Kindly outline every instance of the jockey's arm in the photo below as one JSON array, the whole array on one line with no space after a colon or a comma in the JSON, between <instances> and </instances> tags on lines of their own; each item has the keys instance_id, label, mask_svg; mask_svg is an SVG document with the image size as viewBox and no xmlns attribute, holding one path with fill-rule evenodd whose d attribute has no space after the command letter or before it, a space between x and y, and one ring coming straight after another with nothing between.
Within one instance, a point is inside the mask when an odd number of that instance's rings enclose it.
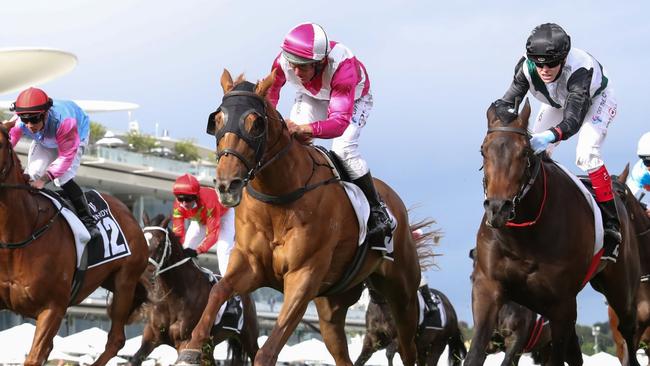
<instances>
[{"instance_id":1,"label":"jockey's arm","mask_svg":"<svg viewBox=\"0 0 650 366\"><path fill-rule=\"evenodd\" d=\"M185 234L185 219L180 211L180 206L178 201L174 200L174 204L172 216L172 230L174 234L178 237L180 244L184 244Z\"/></svg>"},{"instance_id":2,"label":"jockey's arm","mask_svg":"<svg viewBox=\"0 0 650 366\"><path fill-rule=\"evenodd\" d=\"M205 253L217 242L220 228L220 221L222 213L215 209L212 213L207 215L206 230L206 236L199 245L196 250L199 255Z\"/></svg>"},{"instance_id":3,"label":"jockey's arm","mask_svg":"<svg viewBox=\"0 0 650 366\"><path fill-rule=\"evenodd\" d=\"M66 118L59 126L58 130L56 132L56 140L58 148L58 157L51 163L47 169L47 172L51 178L56 178L64 174L71 166L77 154L80 142L77 127L77 120L74 118Z\"/></svg>"},{"instance_id":4,"label":"jockey's arm","mask_svg":"<svg viewBox=\"0 0 650 366\"><path fill-rule=\"evenodd\" d=\"M583 123L585 117L591 105L590 88L593 73L593 69L580 68L573 73L569 78L567 82L568 93L564 109L563 119L555 128L551 129L556 138L555 141L565 140L572 136L579 131Z\"/></svg>"},{"instance_id":5,"label":"jockey's arm","mask_svg":"<svg viewBox=\"0 0 650 366\"><path fill-rule=\"evenodd\" d=\"M332 79L331 84L331 88L330 101L328 105L328 115L327 119L310 123L313 133L313 137L322 138L333 138L341 136L351 122L355 100L355 91L359 78L359 70L354 59L348 59L339 66Z\"/></svg>"},{"instance_id":6,"label":"jockey's arm","mask_svg":"<svg viewBox=\"0 0 650 366\"><path fill-rule=\"evenodd\" d=\"M530 86L526 77L523 71L523 65L526 59L525 57L522 57L515 66L515 70L512 83L501 99L506 102L510 108L514 107L515 101L517 99L521 99L525 96L528 91Z\"/></svg>"}]
</instances>

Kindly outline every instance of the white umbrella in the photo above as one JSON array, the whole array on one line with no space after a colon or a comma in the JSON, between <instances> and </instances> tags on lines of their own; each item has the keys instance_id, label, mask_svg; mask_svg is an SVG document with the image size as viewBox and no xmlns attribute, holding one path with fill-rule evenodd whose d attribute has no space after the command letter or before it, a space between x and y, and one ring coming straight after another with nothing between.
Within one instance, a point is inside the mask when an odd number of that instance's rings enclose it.
<instances>
[{"instance_id":1,"label":"white umbrella","mask_svg":"<svg viewBox=\"0 0 650 366\"><path fill-rule=\"evenodd\" d=\"M48 357L48 361L55 360L62 360L71 362L75 362L79 363L79 357L73 356L63 352L56 350L52 350L49 355Z\"/></svg>"},{"instance_id":2,"label":"white umbrella","mask_svg":"<svg viewBox=\"0 0 650 366\"><path fill-rule=\"evenodd\" d=\"M96 145L111 147L114 147L123 146L127 144L122 140L116 137L115 136L113 132L109 131L107 131L104 136L104 137L95 142Z\"/></svg>"},{"instance_id":3,"label":"white umbrella","mask_svg":"<svg viewBox=\"0 0 650 366\"><path fill-rule=\"evenodd\" d=\"M68 336L61 339L58 343L54 345L54 349L74 355L97 355L102 353L105 347L107 339L107 332L97 327L93 327Z\"/></svg>"},{"instance_id":4,"label":"white umbrella","mask_svg":"<svg viewBox=\"0 0 650 366\"><path fill-rule=\"evenodd\" d=\"M228 356L228 343L224 341L215 346L213 354L213 357L218 360L226 360Z\"/></svg>"}]
</instances>

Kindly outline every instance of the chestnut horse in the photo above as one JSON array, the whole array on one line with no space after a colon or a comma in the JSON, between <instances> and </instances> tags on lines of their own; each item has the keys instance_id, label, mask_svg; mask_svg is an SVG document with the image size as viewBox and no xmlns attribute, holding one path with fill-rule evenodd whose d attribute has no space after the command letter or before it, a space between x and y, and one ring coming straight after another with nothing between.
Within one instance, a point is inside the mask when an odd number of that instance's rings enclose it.
<instances>
[{"instance_id":1,"label":"chestnut horse","mask_svg":"<svg viewBox=\"0 0 650 366\"><path fill-rule=\"evenodd\" d=\"M24 316L36 318L36 329L31 348L24 365L41 365L45 363L53 346L53 337L57 334L62 320L71 301L71 291L77 262L74 237L69 225L49 199L32 190L23 176L21 164L10 143L7 130L0 126L0 225L3 229L0 234L0 309L7 309ZM114 297L108 309L111 325L105 350L93 365L105 365L125 344L124 326L132 313L146 298L145 288L138 281L147 264L147 245L138 223L126 206L114 197L102 194L123 232L130 248L131 255L87 269L84 280L73 302L77 304L100 286L112 292Z\"/></svg>"},{"instance_id":2,"label":"chestnut horse","mask_svg":"<svg viewBox=\"0 0 650 366\"><path fill-rule=\"evenodd\" d=\"M440 291L431 288L431 293L437 295L442 301L446 316L446 322L442 329L420 328L416 335L416 341L418 364L430 366L436 366L446 346L449 345L448 365L459 366L467 353L455 310L449 299ZM366 313L366 331L361 352L353 366L363 366L377 350L386 349L386 356L388 360L388 366L393 366L393 358L397 349L396 326L386 302L378 295L371 295L369 304Z\"/></svg>"},{"instance_id":3,"label":"chestnut horse","mask_svg":"<svg viewBox=\"0 0 650 366\"><path fill-rule=\"evenodd\" d=\"M623 240L617 264L609 264L591 279L587 278L594 255L595 231L593 215L586 199L574 181L556 164L532 153L527 130L530 107L527 99L522 113L510 123L504 123L497 117L494 104L487 110L488 130L481 148L484 169L485 211L477 236L477 261L473 273L472 303L475 331L465 365L482 365L486 356L485 351L496 324L498 311L505 302L514 300L550 320L552 342L549 365L582 365L582 358L575 327L577 314L576 297L588 279L596 291L603 293L621 320L619 329L626 340L631 355L636 347L636 305L635 298L638 287L639 270L637 239L624 204L617 198ZM625 365L639 365L635 357L629 357Z\"/></svg>"},{"instance_id":4,"label":"chestnut horse","mask_svg":"<svg viewBox=\"0 0 650 366\"><path fill-rule=\"evenodd\" d=\"M645 210L629 189L624 187L624 191L618 192L623 199L631 218L639 243L639 255L641 270L641 274L636 306L637 312L637 338L644 347L645 352L650 360L650 245L650 218L646 215ZM616 345L617 355L621 361L626 357L626 349L625 342L621 334L617 329L619 321L613 310L609 306L608 313L612 334ZM617 179L623 187L629 173L629 166L626 166L623 172Z\"/></svg>"},{"instance_id":5,"label":"chestnut horse","mask_svg":"<svg viewBox=\"0 0 650 366\"><path fill-rule=\"evenodd\" d=\"M131 359L131 365L141 365L148 355L159 345L166 344L179 349L182 343L188 340L191 332L196 324L208 298L212 283L204 271L190 258L184 256L180 242L168 226L170 219L158 214L150 223L148 216L144 215L144 233L148 241L153 284L149 296L149 303L145 305L147 322L144 329L141 346ZM214 346L227 339L231 358L229 366L245 365L247 354L252 364L258 348L257 341L259 333L255 304L249 294L244 294L242 298L244 317L243 327L240 333L217 326L213 327L209 341L202 348L202 365L215 365L213 354Z\"/></svg>"},{"instance_id":6,"label":"chestnut horse","mask_svg":"<svg viewBox=\"0 0 650 366\"><path fill-rule=\"evenodd\" d=\"M537 314L524 306L511 301L508 301L499 309L496 326L486 351L489 354L504 352L504 356L501 366L507 366L518 365L520 359L522 354L530 352L533 359L534 363L544 365L547 363L550 355L550 343L551 339L550 328ZM470 250L469 257L473 260L474 266L476 263L475 248ZM470 280L474 277L470 275Z\"/></svg>"},{"instance_id":7,"label":"chestnut horse","mask_svg":"<svg viewBox=\"0 0 650 366\"><path fill-rule=\"evenodd\" d=\"M398 326L399 350L405 365L414 365L416 352L415 340L418 301L416 293L420 279L420 267L417 249L411 234L407 210L397 194L382 181L376 180L375 185L396 219L397 225L393 234L394 262L383 258L379 251L369 250L363 259L353 266L353 259L359 247L359 225L350 201L320 152L316 148L296 142L280 115L264 97L276 76L272 73L256 85L239 78L235 83L225 69L221 79L225 103L229 102L228 115L220 108L209 116L208 132L217 136L217 156L216 186L221 203L229 207L236 207L236 242L224 278L212 288L209 301L187 347L179 356L177 363L196 364L198 349L208 336L217 309L234 294L248 293L260 287L271 287L284 293L284 300L274 328L255 358L255 365L275 365L279 353L300 321L310 301L314 300L318 312L322 337L337 365L351 365L344 328L347 309L359 299L364 280L387 300ZM340 286L345 273L352 267L359 269Z\"/></svg>"}]
</instances>

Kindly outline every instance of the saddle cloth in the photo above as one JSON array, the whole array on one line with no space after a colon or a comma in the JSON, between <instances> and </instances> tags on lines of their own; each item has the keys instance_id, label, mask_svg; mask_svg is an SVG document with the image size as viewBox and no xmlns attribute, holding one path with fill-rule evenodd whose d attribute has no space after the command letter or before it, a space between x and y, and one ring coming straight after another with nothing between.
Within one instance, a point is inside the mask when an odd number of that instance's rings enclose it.
<instances>
[{"instance_id":1,"label":"saddle cloth","mask_svg":"<svg viewBox=\"0 0 650 366\"><path fill-rule=\"evenodd\" d=\"M112 214L108 205L98 192L92 190L85 193L91 213L98 222L97 226L101 233L102 241L97 240L88 247L87 269L130 255L130 250L124 234L117 221ZM59 199L44 192L40 191L41 194L51 200L57 209L61 209L62 216L66 219L74 235L77 258L77 267L81 267L81 262L86 245L90 238L88 231L73 211L62 205Z\"/></svg>"},{"instance_id":2,"label":"saddle cloth","mask_svg":"<svg viewBox=\"0 0 650 366\"><path fill-rule=\"evenodd\" d=\"M439 324L439 327L427 325L425 328L434 329L441 329L445 327L447 321L446 312L441 298L435 292L431 291L432 298L438 311L434 313L439 315L439 319L426 319L428 324ZM427 309L423 296L418 289L417 294L418 298L419 310L418 326L424 325L426 309Z\"/></svg>"},{"instance_id":3,"label":"saddle cloth","mask_svg":"<svg viewBox=\"0 0 650 366\"><path fill-rule=\"evenodd\" d=\"M343 187L354 209L359 225L359 236L358 245L362 245L366 238L368 228L367 226L370 213L370 208L368 200L358 186L350 182L345 181L341 179L342 175L339 172L337 166L330 158L323 148L319 147L316 150L320 152L325 158L327 162L339 179L339 182ZM394 249L393 242L393 235L385 237L385 247L386 249L385 256L390 259ZM397 226L397 221L389 207L388 209L388 213L393 223L392 231L394 234L394 231Z\"/></svg>"},{"instance_id":4,"label":"saddle cloth","mask_svg":"<svg viewBox=\"0 0 650 366\"><path fill-rule=\"evenodd\" d=\"M244 319L243 303L240 296L237 295L224 303L220 308L215 319L214 327L219 327L233 331L239 335L243 327ZM194 264L203 272L204 272L212 284L216 284L221 277L219 277L210 270L206 268L199 266L195 260L193 260Z\"/></svg>"},{"instance_id":5,"label":"saddle cloth","mask_svg":"<svg viewBox=\"0 0 650 366\"><path fill-rule=\"evenodd\" d=\"M603 246L604 235L604 231L601 212L593 196L581 181L572 173L566 168L557 162L556 162L554 163L559 167L573 180L575 184L580 190L583 194L593 212L594 220L595 233L594 254L595 255L600 251Z\"/></svg>"}]
</instances>

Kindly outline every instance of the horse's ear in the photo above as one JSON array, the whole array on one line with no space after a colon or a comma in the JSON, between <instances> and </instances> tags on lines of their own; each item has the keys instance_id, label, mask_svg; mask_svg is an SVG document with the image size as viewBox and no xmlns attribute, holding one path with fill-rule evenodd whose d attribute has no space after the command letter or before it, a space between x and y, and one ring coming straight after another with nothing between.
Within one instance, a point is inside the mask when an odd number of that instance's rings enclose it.
<instances>
[{"instance_id":1,"label":"horse's ear","mask_svg":"<svg viewBox=\"0 0 650 366\"><path fill-rule=\"evenodd\" d=\"M617 178L617 179L620 183L625 184L626 181L629 174L629 163L627 163L623 171Z\"/></svg>"},{"instance_id":2,"label":"horse's ear","mask_svg":"<svg viewBox=\"0 0 650 366\"><path fill-rule=\"evenodd\" d=\"M167 216L163 221L162 220L161 227L166 228L167 228L169 223L171 219L171 216Z\"/></svg>"},{"instance_id":3,"label":"horse's ear","mask_svg":"<svg viewBox=\"0 0 650 366\"><path fill-rule=\"evenodd\" d=\"M496 114L496 107L494 103L492 104L491 104L486 113L488 123L488 127L490 127L496 122L498 118Z\"/></svg>"},{"instance_id":4,"label":"horse's ear","mask_svg":"<svg viewBox=\"0 0 650 366\"><path fill-rule=\"evenodd\" d=\"M150 222L151 222L149 217L146 211L144 213L143 211L143 216L142 218L144 226L150 226Z\"/></svg>"},{"instance_id":5,"label":"horse's ear","mask_svg":"<svg viewBox=\"0 0 650 366\"><path fill-rule=\"evenodd\" d=\"M228 70L224 68L224 70L221 77L220 83L223 90L224 94L228 93L233 87L233 82L232 77Z\"/></svg>"},{"instance_id":6,"label":"horse's ear","mask_svg":"<svg viewBox=\"0 0 650 366\"><path fill-rule=\"evenodd\" d=\"M528 127L528 123L531 111L530 103L528 98L526 98L525 101L524 106L520 113L519 114L519 119L522 124L522 128L526 128Z\"/></svg>"},{"instance_id":7,"label":"horse's ear","mask_svg":"<svg viewBox=\"0 0 650 366\"><path fill-rule=\"evenodd\" d=\"M269 75L263 79L258 82L256 88L255 93L263 97L265 97L269 88L272 86L275 80L276 71L274 68Z\"/></svg>"}]
</instances>

